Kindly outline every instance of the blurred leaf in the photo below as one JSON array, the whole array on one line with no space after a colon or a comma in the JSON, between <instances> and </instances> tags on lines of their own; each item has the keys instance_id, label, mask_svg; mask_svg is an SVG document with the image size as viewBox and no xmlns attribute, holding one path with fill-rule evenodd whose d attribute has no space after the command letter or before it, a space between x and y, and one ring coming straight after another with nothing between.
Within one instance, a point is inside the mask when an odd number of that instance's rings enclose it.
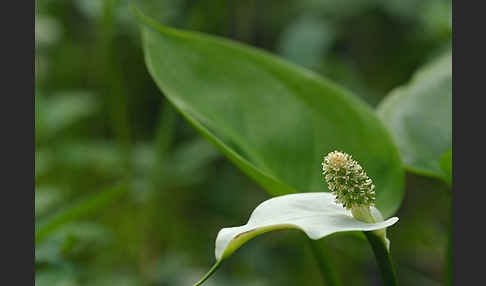
<instances>
[{"instance_id":1,"label":"blurred leaf","mask_svg":"<svg viewBox=\"0 0 486 286\"><path fill-rule=\"evenodd\" d=\"M36 272L35 282L35 286L77 286L82 284L77 282L76 277L76 272L70 269L57 269L55 270L49 270Z\"/></svg>"},{"instance_id":2,"label":"blurred leaf","mask_svg":"<svg viewBox=\"0 0 486 286\"><path fill-rule=\"evenodd\" d=\"M61 27L58 21L54 18L43 14L40 14L35 16L35 43L37 49L54 44L60 39L62 32Z\"/></svg>"},{"instance_id":3,"label":"blurred leaf","mask_svg":"<svg viewBox=\"0 0 486 286\"><path fill-rule=\"evenodd\" d=\"M417 17L417 13L421 7L421 1L426 3L432 1L411 0L407 1L393 0L378 0L379 5L382 5L386 12L395 18L409 19Z\"/></svg>"},{"instance_id":4,"label":"blurred leaf","mask_svg":"<svg viewBox=\"0 0 486 286\"><path fill-rule=\"evenodd\" d=\"M351 16L370 9L370 6L376 6L375 1L363 0L342 0L338 1L332 0L302 0L298 1L298 5L303 6L306 10L315 11L320 11L329 17L336 17L343 18Z\"/></svg>"},{"instance_id":5,"label":"blurred leaf","mask_svg":"<svg viewBox=\"0 0 486 286\"><path fill-rule=\"evenodd\" d=\"M37 224L36 222L35 233L35 244L37 245L40 243L56 230L61 227L84 216L91 214L104 208L112 201L117 199L127 191L127 186L121 184L96 193L72 205L67 207L50 217Z\"/></svg>"},{"instance_id":6,"label":"blurred leaf","mask_svg":"<svg viewBox=\"0 0 486 286\"><path fill-rule=\"evenodd\" d=\"M159 162L162 164L163 160L166 159L168 153L174 140L175 130L176 116L176 112L172 106L165 101L164 100L164 105L162 110L159 116L154 144L154 148L156 152L157 160Z\"/></svg>"},{"instance_id":7,"label":"blurred leaf","mask_svg":"<svg viewBox=\"0 0 486 286\"><path fill-rule=\"evenodd\" d=\"M163 154L157 155L157 152L152 145L138 144L134 149L133 160L137 174L144 180L146 180L145 176L152 172L155 180L159 181L163 184L182 186L187 186L204 180L207 175L207 165L220 157L220 153L206 140L197 137L197 139L179 144L176 149L169 154L164 162L159 162L159 159L163 159Z\"/></svg>"},{"instance_id":8,"label":"blurred leaf","mask_svg":"<svg viewBox=\"0 0 486 286\"><path fill-rule=\"evenodd\" d=\"M322 156L336 149L350 153L361 162L376 185L378 207L387 217L399 207L403 194L403 175L398 152L385 128L368 106L344 90L308 71L287 63L263 52L228 40L163 27L140 14L139 18L142 23L142 35L147 66L152 77L171 102L190 122L236 165L273 195L301 192L313 192L326 191L327 187L322 182L320 167Z\"/></svg>"},{"instance_id":9,"label":"blurred leaf","mask_svg":"<svg viewBox=\"0 0 486 286\"><path fill-rule=\"evenodd\" d=\"M74 123L94 113L98 107L95 98L89 92L83 91L64 91L62 92L58 92L51 96L47 97L41 93L37 92L35 96L36 120L35 124L36 138L39 136L42 138L52 136L56 133L70 126Z\"/></svg>"},{"instance_id":10,"label":"blurred leaf","mask_svg":"<svg viewBox=\"0 0 486 286\"><path fill-rule=\"evenodd\" d=\"M422 11L418 16L421 21L426 29L428 29L432 35L443 35L452 36L452 1L434 0L436 1L427 1L423 2L424 7L421 7Z\"/></svg>"},{"instance_id":11,"label":"blurred leaf","mask_svg":"<svg viewBox=\"0 0 486 286\"><path fill-rule=\"evenodd\" d=\"M446 181L449 185L450 187L452 184L452 146L450 150L449 148L449 151L442 155L440 161L440 167L444 174Z\"/></svg>"},{"instance_id":12,"label":"blurred leaf","mask_svg":"<svg viewBox=\"0 0 486 286\"><path fill-rule=\"evenodd\" d=\"M152 145L145 144L139 143L133 149L133 156L132 160L135 168L134 168L136 172L140 175L144 176L149 174L152 169L157 167L157 160L158 160L156 151Z\"/></svg>"},{"instance_id":13,"label":"blurred leaf","mask_svg":"<svg viewBox=\"0 0 486 286\"><path fill-rule=\"evenodd\" d=\"M424 175L445 178L440 167L440 157L451 148L452 142L452 58L450 52L417 72L409 83L392 91L377 108L377 112L392 133L401 153L405 166L412 171Z\"/></svg>"},{"instance_id":14,"label":"blurred leaf","mask_svg":"<svg viewBox=\"0 0 486 286\"><path fill-rule=\"evenodd\" d=\"M218 261L225 259L229 256L246 242L256 236L270 231L284 229L298 229L306 233L309 238L316 240L337 232L360 231L369 231L382 229L390 226L397 222L398 218L394 217L382 222L372 223L367 223L357 220L344 208L340 205L336 204L334 195L327 193L322 192L318 193L310 193L292 194L273 198L265 201L255 208L250 217L247 224L242 226L221 229L216 239L215 256Z\"/></svg>"},{"instance_id":15,"label":"blurred leaf","mask_svg":"<svg viewBox=\"0 0 486 286\"><path fill-rule=\"evenodd\" d=\"M71 169L78 168L84 168L107 174L121 174L124 169L122 162L122 155L113 142L99 140L101 141L82 142L72 143L61 145L54 153L56 163L64 167L67 167Z\"/></svg>"},{"instance_id":16,"label":"blurred leaf","mask_svg":"<svg viewBox=\"0 0 486 286\"><path fill-rule=\"evenodd\" d=\"M56 234L60 236L63 240L62 247L62 251L71 254L76 252L81 253L87 250L96 251L96 245L106 245L110 243L112 239L112 233L106 228L103 225L89 222L80 222L64 227L59 231Z\"/></svg>"},{"instance_id":17,"label":"blurred leaf","mask_svg":"<svg viewBox=\"0 0 486 286\"><path fill-rule=\"evenodd\" d=\"M50 168L52 164L52 153L46 150L40 150L36 147L35 156L35 177L37 178L40 176L44 175Z\"/></svg>"},{"instance_id":18,"label":"blurred leaf","mask_svg":"<svg viewBox=\"0 0 486 286\"><path fill-rule=\"evenodd\" d=\"M88 284L95 286L115 285L120 286L135 286L140 285L140 281L138 279L137 281L137 276L133 273L132 273L124 271L123 272L105 273L107 274L100 275L94 279Z\"/></svg>"},{"instance_id":19,"label":"blurred leaf","mask_svg":"<svg viewBox=\"0 0 486 286\"><path fill-rule=\"evenodd\" d=\"M279 54L290 61L308 68L312 68L318 65L323 54L324 55L334 40L334 36L332 31L325 22L317 17L307 15L300 18L289 26L282 34L279 45Z\"/></svg>"},{"instance_id":20,"label":"blurred leaf","mask_svg":"<svg viewBox=\"0 0 486 286\"><path fill-rule=\"evenodd\" d=\"M35 259L36 263L42 263L46 262L52 264L57 264L62 263L62 255L71 254L78 252L82 252L86 250L96 251L95 245L109 244L110 240L110 233L101 225L90 223L76 223L64 227L51 236L48 240L35 247Z\"/></svg>"},{"instance_id":21,"label":"blurred leaf","mask_svg":"<svg viewBox=\"0 0 486 286\"><path fill-rule=\"evenodd\" d=\"M62 197L60 191L55 187L48 187L44 186L35 189L35 216L37 220L40 216L41 217L49 211L56 205L62 201Z\"/></svg>"},{"instance_id":22,"label":"blurred leaf","mask_svg":"<svg viewBox=\"0 0 486 286\"><path fill-rule=\"evenodd\" d=\"M187 178L187 174L195 175L211 162L220 156L220 154L207 140L197 139L184 144L181 144L173 153L169 160L169 165L173 167L167 172L181 178Z\"/></svg>"},{"instance_id":23,"label":"blurred leaf","mask_svg":"<svg viewBox=\"0 0 486 286\"><path fill-rule=\"evenodd\" d=\"M101 15L102 17L103 1L95 0L77 0L72 3L76 5L80 12L87 16L89 18L95 19L100 18ZM104 2L108 1L110 0L104 0L106 1ZM113 2L115 1L110 1Z\"/></svg>"}]
</instances>

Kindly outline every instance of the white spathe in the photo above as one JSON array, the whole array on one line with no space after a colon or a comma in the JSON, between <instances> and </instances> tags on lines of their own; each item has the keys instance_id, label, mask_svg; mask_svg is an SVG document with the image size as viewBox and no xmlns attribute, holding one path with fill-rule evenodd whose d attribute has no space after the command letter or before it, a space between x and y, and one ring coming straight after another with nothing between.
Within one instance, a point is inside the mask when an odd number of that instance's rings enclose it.
<instances>
[{"instance_id":1,"label":"white spathe","mask_svg":"<svg viewBox=\"0 0 486 286\"><path fill-rule=\"evenodd\" d=\"M242 226L226 228L221 229L218 234L216 239L215 254L217 260L221 260L226 258L230 255L248 240L258 235L272 230L293 228L301 230L310 238L316 240L337 232L356 231L370 231L382 229L390 226L398 221L398 217L393 217L385 221L374 223L368 223L357 220L352 216L350 211L335 203L335 197L330 193L322 192L306 193L291 194L272 198L263 202L255 208L248 221L248 223Z\"/></svg>"}]
</instances>

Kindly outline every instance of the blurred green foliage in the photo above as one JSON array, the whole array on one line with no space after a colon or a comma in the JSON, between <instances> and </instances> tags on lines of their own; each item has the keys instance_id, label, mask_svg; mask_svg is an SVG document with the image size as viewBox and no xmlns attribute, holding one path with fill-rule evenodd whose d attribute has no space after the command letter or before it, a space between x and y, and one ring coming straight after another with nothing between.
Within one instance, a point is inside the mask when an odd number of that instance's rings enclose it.
<instances>
[{"instance_id":1,"label":"blurred green foliage","mask_svg":"<svg viewBox=\"0 0 486 286\"><path fill-rule=\"evenodd\" d=\"M440 166L441 157L452 147L452 53L446 53L431 63L420 69L406 85L395 88L380 104L376 111L393 135L397 145L400 149L404 165L411 171L428 176L432 176L446 179L446 175Z\"/></svg>"},{"instance_id":2,"label":"blurred green foliage","mask_svg":"<svg viewBox=\"0 0 486 286\"><path fill-rule=\"evenodd\" d=\"M36 246L36 285L189 285L199 279L213 262L213 242L219 228L244 223L253 207L268 197L265 192L224 158L168 105L145 69L138 26L130 10L133 3L151 17L167 25L223 36L264 49L317 72L341 84L375 107L392 88L408 82L416 70L451 47L451 2L435 0L422 1L376 0L235 1L113 0L36 0L36 11L35 178L35 201L36 229L60 220ZM405 199L397 215L401 220L388 231L401 285L441 285L444 281L450 198L447 185L440 180L407 174ZM282 231L256 238L235 254L206 285L318 285L322 281L305 236L297 231ZM376 285L379 279L373 256L368 244L357 236L325 238L344 285ZM104 195L122 184L126 190L113 196ZM69 220L63 219L73 206L79 211ZM106 196L113 199L101 201L93 198Z\"/></svg>"}]
</instances>

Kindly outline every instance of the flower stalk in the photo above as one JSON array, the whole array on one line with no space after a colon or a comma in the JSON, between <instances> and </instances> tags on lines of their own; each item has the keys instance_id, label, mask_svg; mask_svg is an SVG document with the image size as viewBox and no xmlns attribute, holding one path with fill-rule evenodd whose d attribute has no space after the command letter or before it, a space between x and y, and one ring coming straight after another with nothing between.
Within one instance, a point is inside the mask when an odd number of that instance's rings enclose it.
<instances>
[{"instance_id":1,"label":"flower stalk","mask_svg":"<svg viewBox=\"0 0 486 286\"><path fill-rule=\"evenodd\" d=\"M334 151L325 156L322 165L323 174L331 192L335 197L335 201L351 212L354 218L369 223L375 223L383 221L383 217L379 211L375 206L376 194L374 190L375 186L362 167L356 161L352 159L352 156L340 151ZM373 250L380 270L384 285L398 285L398 283L390 255L390 242L386 236L386 228L368 232L364 232Z\"/></svg>"},{"instance_id":2,"label":"flower stalk","mask_svg":"<svg viewBox=\"0 0 486 286\"><path fill-rule=\"evenodd\" d=\"M217 260L216 262L206 274L197 282L192 286L197 286L201 285L218 269L222 261L223 260Z\"/></svg>"},{"instance_id":3,"label":"flower stalk","mask_svg":"<svg viewBox=\"0 0 486 286\"><path fill-rule=\"evenodd\" d=\"M377 235L373 232L364 232L365 235L373 250L380 272L383 284L393 286L398 285L398 281L396 275L389 250L389 242L386 238Z\"/></svg>"}]
</instances>

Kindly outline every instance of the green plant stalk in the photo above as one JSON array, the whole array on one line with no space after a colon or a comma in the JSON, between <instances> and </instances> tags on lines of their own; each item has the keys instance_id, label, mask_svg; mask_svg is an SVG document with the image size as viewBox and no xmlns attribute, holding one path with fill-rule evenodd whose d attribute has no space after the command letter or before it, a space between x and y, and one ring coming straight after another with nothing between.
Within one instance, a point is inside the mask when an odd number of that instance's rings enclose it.
<instances>
[{"instance_id":1,"label":"green plant stalk","mask_svg":"<svg viewBox=\"0 0 486 286\"><path fill-rule=\"evenodd\" d=\"M398 282L393 264L392 263L391 256L387 248L387 244L383 237L377 235L373 232L364 232L364 233L372 248L379 268L380 269L383 285L388 286L393 286L398 285Z\"/></svg>"},{"instance_id":2,"label":"green plant stalk","mask_svg":"<svg viewBox=\"0 0 486 286\"><path fill-rule=\"evenodd\" d=\"M342 284L339 278L336 270L334 266L330 261L330 256L328 251L324 243L323 239L319 240L312 240L308 239L313 253L316 258L321 275L326 285L331 286L341 286Z\"/></svg>"},{"instance_id":3,"label":"green plant stalk","mask_svg":"<svg viewBox=\"0 0 486 286\"><path fill-rule=\"evenodd\" d=\"M162 109L159 116L156 131L154 146L156 152L158 164L163 165L165 162L167 155L174 140L175 132L176 115L177 115L175 110L167 100L163 100Z\"/></svg>"},{"instance_id":4,"label":"green plant stalk","mask_svg":"<svg viewBox=\"0 0 486 286\"><path fill-rule=\"evenodd\" d=\"M121 70L120 61L115 53L116 49L114 41L115 39L115 8L120 0L103 0L103 13L100 20L100 49L104 56L103 75L108 84L105 88L108 110L111 122L111 128L116 138L118 147L123 156L124 166L127 172L127 176L131 176L132 172L131 137L131 129L128 111L128 95L125 87L123 83L123 77Z\"/></svg>"},{"instance_id":5,"label":"green plant stalk","mask_svg":"<svg viewBox=\"0 0 486 286\"><path fill-rule=\"evenodd\" d=\"M152 253L160 251L160 245L154 243L152 237L165 237L164 228L153 227L170 223L171 212L173 207L169 206L164 208L160 208L169 198L171 194L165 183L167 159L170 150L174 140L176 113L172 106L165 100L163 100L156 127L155 138L153 144L153 148L155 152L155 163L148 172L147 179L150 183L149 192L149 197L141 211L143 219L139 225L139 232L144 243L144 249L140 253L140 263L139 267L141 284L146 285L153 283L153 279L149 265L152 263ZM164 239L164 243L168 242Z\"/></svg>"},{"instance_id":6,"label":"green plant stalk","mask_svg":"<svg viewBox=\"0 0 486 286\"><path fill-rule=\"evenodd\" d=\"M206 275L193 285L194 286L198 286L200 285L210 277L219 267L222 261L223 260L218 260L211 268L206 274Z\"/></svg>"},{"instance_id":7,"label":"green plant stalk","mask_svg":"<svg viewBox=\"0 0 486 286\"><path fill-rule=\"evenodd\" d=\"M330 258L324 244L323 245L323 240L314 240L308 239L309 243L314 254L317 260L319 269L325 282L325 285L330 286L340 286L342 285L335 270L332 263L329 263ZM219 267L223 259L217 261L206 274L197 282L192 286L198 286L205 282Z\"/></svg>"}]
</instances>

